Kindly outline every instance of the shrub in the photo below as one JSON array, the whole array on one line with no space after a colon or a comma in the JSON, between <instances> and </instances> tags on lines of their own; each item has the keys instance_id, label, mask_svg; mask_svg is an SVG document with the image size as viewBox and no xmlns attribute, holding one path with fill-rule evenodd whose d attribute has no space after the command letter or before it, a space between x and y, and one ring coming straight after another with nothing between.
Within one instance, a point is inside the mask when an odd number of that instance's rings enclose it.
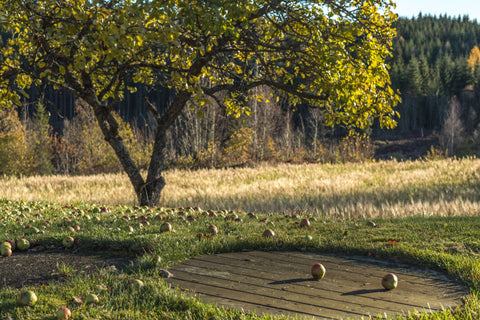
<instances>
[{"instance_id":1,"label":"shrub","mask_svg":"<svg viewBox=\"0 0 480 320\"><path fill-rule=\"evenodd\" d=\"M17 112L13 106L9 108L0 108L0 174L12 175L30 174L32 171L33 159L33 155L30 151L27 145L26 132L25 128L20 121Z\"/></svg>"}]
</instances>

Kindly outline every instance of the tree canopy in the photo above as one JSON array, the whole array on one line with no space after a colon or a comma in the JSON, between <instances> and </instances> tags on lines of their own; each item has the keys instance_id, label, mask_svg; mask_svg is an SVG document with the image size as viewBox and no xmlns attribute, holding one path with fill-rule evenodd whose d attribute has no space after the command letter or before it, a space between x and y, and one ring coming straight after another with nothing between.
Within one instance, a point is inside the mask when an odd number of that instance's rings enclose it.
<instances>
[{"instance_id":1,"label":"tree canopy","mask_svg":"<svg viewBox=\"0 0 480 320\"><path fill-rule=\"evenodd\" d=\"M185 106L198 110L199 116L212 101L222 106L231 114L249 113L244 93L258 86L269 86L279 95L287 96L291 104L305 103L323 110L327 124L340 124L362 128L369 127L375 117L383 127L393 127L398 95L392 90L386 61L391 55L392 38L396 35L392 25L397 16L390 11L394 5L391 0L308 0L304 1L284 0L205 0L201 1L179 0L128 1L74 0L70 1L42 0L33 1L5 0L0 3L0 21L7 34L0 55L0 102L4 107L20 103L20 96L28 86L45 84L72 92L91 106L106 139L114 149L133 185L141 205L157 205L165 181L161 175L166 131ZM112 112L127 90L134 91L136 82L153 89L160 86L170 88L176 93L165 111L148 102L156 124L155 141L147 177L143 178L119 135L118 124ZM272 97L254 97L254 99L276 99Z\"/></svg>"}]
</instances>

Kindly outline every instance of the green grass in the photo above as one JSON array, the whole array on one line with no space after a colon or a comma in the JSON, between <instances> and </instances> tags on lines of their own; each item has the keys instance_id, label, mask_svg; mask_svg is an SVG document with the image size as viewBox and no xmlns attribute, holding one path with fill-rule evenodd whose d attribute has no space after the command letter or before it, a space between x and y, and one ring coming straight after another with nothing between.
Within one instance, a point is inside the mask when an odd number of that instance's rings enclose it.
<instances>
[{"instance_id":1,"label":"green grass","mask_svg":"<svg viewBox=\"0 0 480 320\"><path fill-rule=\"evenodd\" d=\"M0 240L5 240L27 237L33 245L60 246L65 235L73 235L79 243L74 250L107 250L135 256L139 252L150 252L138 256L125 272L116 273L104 268L95 274L83 275L66 266L59 265L59 269L67 278L66 282L32 287L39 299L34 307L21 307L15 302L19 291L9 288L0 291L0 319L53 319L57 308L67 305L72 311L74 319L259 319L263 317L205 304L176 290L170 289L161 277L160 267L165 268L197 255L244 250L294 250L364 255L410 262L440 271L460 280L470 288L472 293L463 304L452 310L448 309L437 313L411 315L409 319L478 319L480 315L480 301L478 294L480 287L480 217L416 217L373 219L378 227L372 228L366 219L343 220L323 219L313 219L311 228L305 229L298 227L299 217L289 217L282 215L269 215L270 226L278 234L275 238L265 239L261 235L266 226L258 220L267 216L259 213L259 219L250 219L245 212L217 211L218 217L207 217L207 213L201 210L184 210L189 215L195 216L197 221L184 221L178 210L158 208L153 209L124 206L110 206L111 212L101 212L97 206L91 204L59 205L52 203L3 200L0 204ZM220 233L210 239L197 239L197 233L206 233L209 224L216 224ZM98 294L100 301L97 305L89 305L75 302L90 293ZM160 233L160 225L168 219L173 226L174 232ZM25 224L39 228L39 233L25 235ZM146 285L138 290L132 285L133 279L141 279ZM230 214L236 214L244 220L240 223L225 219ZM149 224L140 227L140 215L147 215ZM77 224L81 226L80 231L74 233L67 228ZM388 240L398 240L398 246L388 246ZM121 218L126 215L138 217L129 221ZM305 241L305 234L311 234L313 241ZM130 233L129 226L135 230Z\"/></svg>"}]
</instances>

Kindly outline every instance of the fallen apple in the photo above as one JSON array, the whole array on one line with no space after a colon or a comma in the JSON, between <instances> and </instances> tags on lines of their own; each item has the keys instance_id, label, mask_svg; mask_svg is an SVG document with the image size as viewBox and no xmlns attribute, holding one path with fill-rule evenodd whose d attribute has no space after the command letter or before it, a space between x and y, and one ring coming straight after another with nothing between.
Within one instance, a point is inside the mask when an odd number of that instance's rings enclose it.
<instances>
[{"instance_id":1,"label":"fallen apple","mask_svg":"<svg viewBox=\"0 0 480 320\"><path fill-rule=\"evenodd\" d=\"M56 318L60 320L67 319L69 319L71 316L71 312L69 308L66 307L62 307L58 309L56 313Z\"/></svg>"},{"instance_id":2,"label":"fallen apple","mask_svg":"<svg viewBox=\"0 0 480 320\"><path fill-rule=\"evenodd\" d=\"M94 304L99 302L99 299L97 295L93 294L88 294L85 299L86 303L89 304Z\"/></svg>"},{"instance_id":3,"label":"fallen apple","mask_svg":"<svg viewBox=\"0 0 480 320\"><path fill-rule=\"evenodd\" d=\"M172 230L172 225L170 223L167 222L163 223L160 227L160 231L163 232L171 232Z\"/></svg>"},{"instance_id":4,"label":"fallen apple","mask_svg":"<svg viewBox=\"0 0 480 320\"><path fill-rule=\"evenodd\" d=\"M144 285L143 281L142 281L138 279L134 279L132 283L135 288L139 289L143 287Z\"/></svg>"},{"instance_id":5,"label":"fallen apple","mask_svg":"<svg viewBox=\"0 0 480 320\"><path fill-rule=\"evenodd\" d=\"M16 245L19 250L24 251L29 249L30 245L29 241L27 239L21 238L23 239L19 239L16 241Z\"/></svg>"},{"instance_id":6,"label":"fallen apple","mask_svg":"<svg viewBox=\"0 0 480 320\"><path fill-rule=\"evenodd\" d=\"M10 248L11 250L12 246L11 243L7 241L3 242L0 246L0 249L5 248L3 247Z\"/></svg>"},{"instance_id":7,"label":"fallen apple","mask_svg":"<svg viewBox=\"0 0 480 320\"><path fill-rule=\"evenodd\" d=\"M326 271L325 267L321 264L319 263L317 263L313 265L311 269L311 273L314 279L320 280L321 279L325 276Z\"/></svg>"},{"instance_id":8,"label":"fallen apple","mask_svg":"<svg viewBox=\"0 0 480 320\"><path fill-rule=\"evenodd\" d=\"M75 241L73 237L69 236L65 237L62 241L62 245L67 248L69 248L73 247Z\"/></svg>"},{"instance_id":9,"label":"fallen apple","mask_svg":"<svg viewBox=\"0 0 480 320\"><path fill-rule=\"evenodd\" d=\"M10 244L12 250L13 252L16 248L16 241L14 240L7 240L9 241L5 241Z\"/></svg>"},{"instance_id":10,"label":"fallen apple","mask_svg":"<svg viewBox=\"0 0 480 320\"><path fill-rule=\"evenodd\" d=\"M304 240L307 241L312 241L313 239L314 238L310 235L305 235Z\"/></svg>"},{"instance_id":11,"label":"fallen apple","mask_svg":"<svg viewBox=\"0 0 480 320\"><path fill-rule=\"evenodd\" d=\"M262 236L265 237L274 237L275 235L274 231L270 229L266 229L263 233Z\"/></svg>"},{"instance_id":12,"label":"fallen apple","mask_svg":"<svg viewBox=\"0 0 480 320\"><path fill-rule=\"evenodd\" d=\"M8 257L12 255L12 249L9 247L2 247L1 246L0 251L1 256L6 257Z\"/></svg>"},{"instance_id":13,"label":"fallen apple","mask_svg":"<svg viewBox=\"0 0 480 320\"><path fill-rule=\"evenodd\" d=\"M218 233L218 228L214 225L210 225L208 228L209 232L213 235L217 235Z\"/></svg>"},{"instance_id":14,"label":"fallen apple","mask_svg":"<svg viewBox=\"0 0 480 320\"><path fill-rule=\"evenodd\" d=\"M22 291L18 297L18 303L23 306L33 306L37 302L37 298L36 294L32 291L28 290L28 291Z\"/></svg>"},{"instance_id":15,"label":"fallen apple","mask_svg":"<svg viewBox=\"0 0 480 320\"><path fill-rule=\"evenodd\" d=\"M396 288L398 283L398 279L396 275L392 273L389 273L383 277L381 282L383 287L387 290L391 290Z\"/></svg>"},{"instance_id":16,"label":"fallen apple","mask_svg":"<svg viewBox=\"0 0 480 320\"><path fill-rule=\"evenodd\" d=\"M309 220L305 218L306 219L302 219L300 223L300 226L306 228L310 227L310 225L311 225Z\"/></svg>"}]
</instances>

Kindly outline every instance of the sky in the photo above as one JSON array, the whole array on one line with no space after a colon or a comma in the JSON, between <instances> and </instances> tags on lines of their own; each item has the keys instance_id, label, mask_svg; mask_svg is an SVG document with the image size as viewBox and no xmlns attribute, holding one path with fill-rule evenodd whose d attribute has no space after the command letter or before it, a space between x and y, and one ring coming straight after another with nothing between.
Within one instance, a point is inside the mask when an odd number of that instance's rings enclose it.
<instances>
[{"instance_id":1,"label":"sky","mask_svg":"<svg viewBox=\"0 0 480 320\"><path fill-rule=\"evenodd\" d=\"M476 19L480 24L480 0L393 0L397 5L395 12L399 14L399 16L410 18L413 16L417 17L419 13L434 15L446 14L454 17L468 15L471 20Z\"/></svg>"}]
</instances>

